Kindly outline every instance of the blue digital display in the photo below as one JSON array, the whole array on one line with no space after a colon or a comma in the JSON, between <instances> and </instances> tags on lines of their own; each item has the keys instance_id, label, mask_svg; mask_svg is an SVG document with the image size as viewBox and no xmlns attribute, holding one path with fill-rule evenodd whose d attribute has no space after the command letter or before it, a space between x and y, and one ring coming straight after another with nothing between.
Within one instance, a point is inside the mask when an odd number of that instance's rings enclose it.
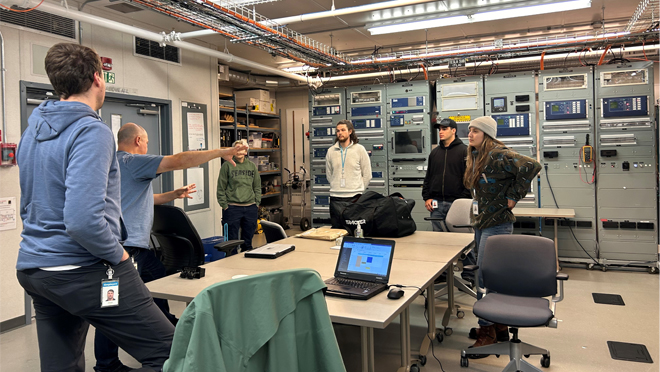
<instances>
[{"instance_id":1,"label":"blue digital display","mask_svg":"<svg viewBox=\"0 0 660 372\"><path fill-rule=\"evenodd\" d=\"M319 128L313 128L313 133L314 137L331 137L335 136L335 127L321 127Z\"/></svg>"},{"instance_id":2,"label":"blue digital display","mask_svg":"<svg viewBox=\"0 0 660 372\"><path fill-rule=\"evenodd\" d=\"M381 115L381 106L368 106L366 107L352 107L351 110L351 116L355 117L362 116L377 116Z\"/></svg>"},{"instance_id":3,"label":"blue digital display","mask_svg":"<svg viewBox=\"0 0 660 372\"><path fill-rule=\"evenodd\" d=\"M425 105L426 97L424 96L420 96L416 97L396 98L391 99L391 107L395 108L396 107L416 107Z\"/></svg>"},{"instance_id":4,"label":"blue digital display","mask_svg":"<svg viewBox=\"0 0 660 372\"><path fill-rule=\"evenodd\" d=\"M545 102L545 119L549 120L583 119L587 118L586 99L580 100L551 101Z\"/></svg>"},{"instance_id":5,"label":"blue digital display","mask_svg":"<svg viewBox=\"0 0 660 372\"><path fill-rule=\"evenodd\" d=\"M330 196L328 195L315 195L314 198L314 204L318 206L329 206L330 202Z\"/></svg>"},{"instance_id":6,"label":"blue digital display","mask_svg":"<svg viewBox=\"0 0 660 372\"><path fill-rule=\"evenodd\" d=\"M390 125L391 127L402 126L404 125L404 116L402 115L394 115L390 116Z\"/></svg>"},{"instance_id":7,"label":"blue digital display","mask_svg":"<svg viewBox=\"0 0 660 372\"><path fill-rule=\"evenodd\" d=\"M315 116L320 116L337 115L341 114L341 106L320 106L318 107L314 107L312 111L312 115Z\"/></svg>"},{"instance_id":8,"label":"blue digital display","mask_svg":"<svg viewBox=\"0 0 660 372\"><path fill-rule=\"evenodd\" d=\"M361 129L380 128L382 127L381 123L381 119L353 119L352 122L355 129Z\"/></svg>"},{"instance_id":9,"label":"blue digital display","mask_svg":"<svg viewBox=\"0 0 660 372\"><path fill-rule=\"evenodd\" d=\"M383 178L383 172L372 172L372 178Z\"/></svg>"},{"instance_id":10,"label":"blue digital display","mask_svg":"<svg viewBox=\"0 0 660 372\"><path fill-rule=\"evenodd\" d=\"M314 178L314 184L319 185L328 185L329 183L326 175L315 175Z\"/></svg>"},{"instance_id":11,"label":"blue digital display","mask_svg":"<svg viewBox=\"0 0 660 372\"><path fill-rule=\"evenodd\" d=\"M492 115L492 117L497 123L497 136L526 136L530 135L530 123L529 114L508 114L506 115Z\"/></svg>"},{"instance_id":12,"label":"blue digital display","mask_svg":"<svg viewBox=\"0 0 660 372\"><path fill-rule=\"evenodd\" d=\"M648 96L632 96L630 97L621 97L603 98L602 103L602 115L604 118L611 117L623 117L646 116L648 115Z\"/></svg>"},{"instance_id":13,"label":"blue digital display","mask_svg":"<svg viewBox=\"0 0 660 372\"><path fill-rule=\"evenodd\" d=\"M313 151L313 156L316 158L325 158L327 153L328 148L314 148Z\"/></svg>"}]
</instances>

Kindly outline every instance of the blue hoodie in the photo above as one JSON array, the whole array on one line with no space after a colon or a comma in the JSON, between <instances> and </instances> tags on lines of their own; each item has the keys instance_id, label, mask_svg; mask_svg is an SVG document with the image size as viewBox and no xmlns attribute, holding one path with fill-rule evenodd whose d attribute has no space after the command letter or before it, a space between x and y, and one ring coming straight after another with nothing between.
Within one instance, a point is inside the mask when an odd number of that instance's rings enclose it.
<instances>
[{"instance_id":1,"label":"blue hoodie","mask_svg":"<svg viewBox=\"0 0 660 372\"><path fill-rule=\"evenodd\" d=\"M115 143L111 130L87 104L70 101L46 101L34 110L28 121L29 126L22 136L17 151L21 192L20 214L23 221L23 228L16 270L67 265L89 266L103 259L113 264L118 264L124 252L120 242L126 234L121 218L120 181L119 169L115 154Z\"/></svg>"}]
</instances>

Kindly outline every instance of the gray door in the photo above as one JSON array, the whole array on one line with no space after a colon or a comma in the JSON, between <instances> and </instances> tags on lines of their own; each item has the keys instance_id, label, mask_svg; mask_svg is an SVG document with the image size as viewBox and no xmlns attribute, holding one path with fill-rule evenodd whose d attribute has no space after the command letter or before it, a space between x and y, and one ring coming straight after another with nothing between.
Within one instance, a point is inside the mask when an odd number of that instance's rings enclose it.
<instances>
[{"instance_id":1,"label":"gray door","mask_svg":"<svg viewBox=\"0 0 660 372\"><path fill-rule=\"evenodd\" d=\"M159 127L161 106L156 105L149 103L142 103L128 102L124 100L111 99L107 99L99 112L104 122L112 128L113 119L118 120L120 126L131 122L142 126L147 132L149 140L148 150L148 154L159 155L162 153L160 140L161 136ZM162 183L160 177L153 180L153 187L154 193L161 193L163 189L161 185Z\"/></svg>"}]
</instances>

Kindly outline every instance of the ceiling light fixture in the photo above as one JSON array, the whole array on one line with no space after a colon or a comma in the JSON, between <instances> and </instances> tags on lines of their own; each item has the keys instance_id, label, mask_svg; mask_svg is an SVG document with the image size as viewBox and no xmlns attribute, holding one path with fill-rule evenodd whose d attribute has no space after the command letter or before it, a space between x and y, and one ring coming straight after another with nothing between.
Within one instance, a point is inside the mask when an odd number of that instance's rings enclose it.
<instances>
[{"instance_id":1,"label":"ceiling light fixture","mask_svg":"<svg viewBox=\"0 0 660 372\"><path fill-rule=\"evenodd\" d=\"M591 0L572 0L531 6L479 12L469 15L463 15L394 24L369 27L368 30L372 35L376 35L416 30L420 30L476 22L496 20L528 16L588 8L591 6Z\"/></svg>"}]
</instances>

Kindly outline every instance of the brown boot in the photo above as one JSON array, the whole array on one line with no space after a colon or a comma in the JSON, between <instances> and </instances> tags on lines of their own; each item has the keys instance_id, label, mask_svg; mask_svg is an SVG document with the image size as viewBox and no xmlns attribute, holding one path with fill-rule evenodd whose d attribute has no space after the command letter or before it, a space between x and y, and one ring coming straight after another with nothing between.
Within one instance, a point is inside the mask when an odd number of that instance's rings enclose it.
<instances>
[{"instance_id":1,"label":"brown boot","mask_svg":"<svg viewBox=\"0 0 660 372\"><path fill-rule=\"evenodd\" d=\"M477 332L477 339L475 343L468 348L474 348L493 344L497 342L496 337L495 325L488 326L480 326ZM487 357L489 355L468 355L468 358L473 359L478 359Z\"/></svg>"},{"instance_id":2,"label":"brown boot","mask_svg":"<svg viewBox=\"0 0 660 372\"><path fill-rule=\"evenodd\" d=\"M495 328L496 336L496 340L499 342L505 342L509 341L509 334L508 327L504 325L500 324L494 324Z\"/></svg>"}]
</instances>

